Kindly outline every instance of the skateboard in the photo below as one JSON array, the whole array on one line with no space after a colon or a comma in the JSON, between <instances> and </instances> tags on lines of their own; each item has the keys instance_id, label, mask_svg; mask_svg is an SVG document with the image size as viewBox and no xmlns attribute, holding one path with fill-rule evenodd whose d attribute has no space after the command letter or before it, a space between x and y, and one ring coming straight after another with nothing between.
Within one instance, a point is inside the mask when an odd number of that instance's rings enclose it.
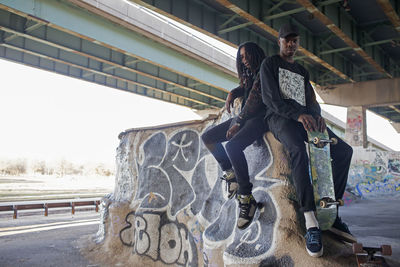
<instances>
[{"instance_id":1,"label":"skateboard","mask_svg":"<svg viewBox=\"0 0 400 267\"><path fill-rule=\"evenodd\" d=\"M337 216L337 205L343 205L343 199L336 200L335 196L330 153L330 144L334 145L338 143L336 138L329 139L328 131L323 132L315 131L308 132L308 148L310 163L310 176L313 187L317 218L321 230L327 230L331 228Z\"/></svg>"},{"instance_id":2,"label":"skateboard","mask_svg":"<svg viewBox=\"0 0 400 267\"><path fill-rule=\"evenodd\" d=\"M363 245L359 243L355 243L354 245L353 243L353 252L355 253L358 266L361 267L377 267L388 266L383 256L389 256L392 254L392 250L390 245L382 245L382 246L378 248L370 247L363 247ZM378 252L380 252L381 256L378 256L374 255Z\"/></svg>"}]
</instances>

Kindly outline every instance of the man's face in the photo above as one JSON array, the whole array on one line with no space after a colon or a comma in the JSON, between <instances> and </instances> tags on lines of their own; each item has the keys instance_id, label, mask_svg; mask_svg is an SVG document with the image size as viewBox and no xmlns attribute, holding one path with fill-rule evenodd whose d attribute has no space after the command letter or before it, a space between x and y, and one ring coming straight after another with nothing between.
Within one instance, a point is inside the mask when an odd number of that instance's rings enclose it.
<instances>
[{"instance_id":1,"label":"man's face","mask_svg":"<svg viewBox=\"0 0 400 267\"><path fill-rule=\"evenodd\" d=\"M241 62L248 68L250 68L249 60L248 55L245 50L245 47L242 47L240 50Z\"/></svg>"},{"instance_id":2,"label":"man's face","mask_svg":"<svg viewBox=\"0 0 400 267\"><path fill-rule=\"evenodd\" d=\"M298 48L300 40L300 36L290 35L284 38L279 38L278 40L278 44L280 47L280 53L287 57L293 57L295 54Z\"/></svg>"}]
</instances>

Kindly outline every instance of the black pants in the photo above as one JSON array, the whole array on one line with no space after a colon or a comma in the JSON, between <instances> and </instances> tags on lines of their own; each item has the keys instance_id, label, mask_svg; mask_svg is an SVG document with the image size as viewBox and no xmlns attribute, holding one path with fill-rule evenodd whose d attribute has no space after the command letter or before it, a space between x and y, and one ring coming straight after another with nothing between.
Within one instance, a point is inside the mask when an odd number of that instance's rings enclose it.
<instances>
[{"instance_id":1,"label":"black pants","mask_svg":"<svg viewBox=\"0 0 400 267\"><path fill-rule=\"evenodd\" d=\"M248 165L243 150L255 141L263 136L267 129L263 116L258 116L251 119L247 120L235 136L228 141L225 146L225 150L221 143L227 141L226 134L230 127L232 120L232 118L208 130L202 135L202 139L205 145L215 158L224 171L233 168L239 185L238 194L245 195L251 194L253 185L249 181Z\"/></svg>"},{"instance_id":2,"label":"black pants","mask_svg":"<svg viewBox=\"0 0 400 267\"><path fill-rule=\"evenodd\" d=\"M306 151L307 133L301 123L296 121L284 118L280 116L273 115L268 120L270 127L270 129L274 135L284 146L289 152L291 160L292 174L293 180L300 206L304 212L309 211L315 211L316 209L314 200L313 189L310 179L309 172L309 159ZM332 172L336 199L342 198L345 191L351 159L353 151L349 145L339 138L328 128L329 138L334 137L338 139L338 144L330 146L332 162Z\"/></svg>"}]
</instances>

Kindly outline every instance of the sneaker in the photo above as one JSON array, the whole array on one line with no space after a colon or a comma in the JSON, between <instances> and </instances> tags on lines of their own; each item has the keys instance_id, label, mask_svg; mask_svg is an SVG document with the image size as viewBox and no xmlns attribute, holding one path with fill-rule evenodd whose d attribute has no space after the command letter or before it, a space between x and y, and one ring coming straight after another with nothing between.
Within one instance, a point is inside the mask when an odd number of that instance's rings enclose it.
<instances>
[{"instance_id":1,"label":"sneaker","mask_svg":"<svg viewBox=\"0 0 400 267\"><path fill-rule=\"evenodd\" d=\"M313 227L308 229L306 235L305 234L306 244L306 249L309 255L313 257L321 257L323 253L322 237L320 228L315 227Z\"/></svg>"},{"instance_id":2,"label":"sneaker","mask_svg":"<svg viewBox=\"0 0 400 267\"><path fill-rule=\"evenodd\" d=\"M353 236L349 230L348 226L342 221L340 217L337 217L333 225L329 230L331 232L337 236L341 239L348 242L353 243L357 243L357 239Z\"/></svg>"},{"instance_id":3,"label":"sneaker","mask_svg":"<svg viewBox=\"0 0 400 267\"><path fill-rule=\"evenodd\" d=\"M225 171L222 176L221 179L226 181L226 186L228 194L228 198L230 199L234 197L236 194L239 187L239 185L238 185L234 171L232 169L228 169L230 170Z\"/></svg>"},{"instance_id":4,"label":"sneaker","mask_svg":"<svg viewBox=\"0 0 400 267\"><path fill-rule=\"evenodd\" d=\"M237 226L239 229L243 229L247 228L250 224L251 223L256 211L257 207L257 203L254 198L252 194L248 195L238 195L239 207L240 208L239 217L237 221Z\"/></svg>"}]
</instances>

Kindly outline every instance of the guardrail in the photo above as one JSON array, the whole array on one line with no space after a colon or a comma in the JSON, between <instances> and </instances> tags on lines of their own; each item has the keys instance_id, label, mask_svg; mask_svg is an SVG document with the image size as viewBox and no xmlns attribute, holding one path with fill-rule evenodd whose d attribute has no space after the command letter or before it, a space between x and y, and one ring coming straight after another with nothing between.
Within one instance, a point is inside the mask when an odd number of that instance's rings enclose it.
<instances>
[{"instance_id":1,"label":"guardrail","mask_svg":"<svg viewBox=\"0 0 400 267\"><path fill-rule=\"evenodd\" d=\"M0 212L9 211L13 211L13 219L17 219L18 214L18 210L27 210L40 209L44 209L44 216L48 216L48 212L49 208L60 208L71 207L71 215L75 214L75 207L90 206L95 206L95 211L97 212L99 211L100 199L94 199L86 200L78 199L80 200L58 201L50 201L42 203L23 202L11 204L4 204L0 203Z\"/></svg>"}]
</instances>

